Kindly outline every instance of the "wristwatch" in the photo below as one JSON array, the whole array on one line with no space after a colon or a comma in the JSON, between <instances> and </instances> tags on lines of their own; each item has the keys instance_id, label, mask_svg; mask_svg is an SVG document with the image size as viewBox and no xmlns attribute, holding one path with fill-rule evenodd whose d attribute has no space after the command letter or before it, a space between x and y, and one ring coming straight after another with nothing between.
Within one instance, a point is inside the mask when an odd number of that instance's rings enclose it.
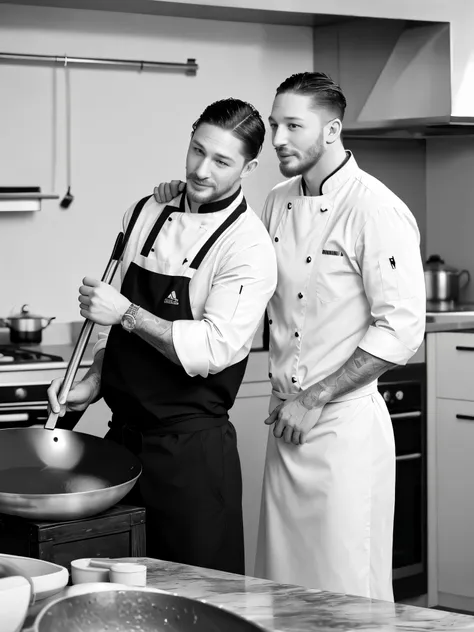
<instances>
[{"instance_id":1,"label":"wristwatch","mask_svg":"<svg viewBox=\"0 0 474 632\"><path fill-rule=\"evenodd\" d=\"M140 307L132 303L123 315L121 319L121 325L125 331L131 333L135 329L136 325L136 315Z\"/></svg>"}]
</instances>

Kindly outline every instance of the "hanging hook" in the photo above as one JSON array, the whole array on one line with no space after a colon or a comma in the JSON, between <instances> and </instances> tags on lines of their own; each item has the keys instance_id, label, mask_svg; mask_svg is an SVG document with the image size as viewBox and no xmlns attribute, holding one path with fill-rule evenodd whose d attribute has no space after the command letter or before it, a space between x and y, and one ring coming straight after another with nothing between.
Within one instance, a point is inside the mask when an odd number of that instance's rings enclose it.
<instances>
[{"instance_id":1,"label":"hanging hook","mask_svg":"<svg viewBox=\"0 0 474 632\"><path fill-rule=\"evenodd\" d=\"M64 67L66 68L68 63L68 59L66 53L64 56Z\"/></svg>"}]
</instances>

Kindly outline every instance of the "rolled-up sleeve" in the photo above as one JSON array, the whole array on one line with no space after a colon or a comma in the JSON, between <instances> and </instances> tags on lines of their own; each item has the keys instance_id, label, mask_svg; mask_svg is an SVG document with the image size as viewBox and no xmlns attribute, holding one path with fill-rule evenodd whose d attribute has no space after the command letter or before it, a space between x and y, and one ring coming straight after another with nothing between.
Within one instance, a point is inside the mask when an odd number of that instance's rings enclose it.
<instances>
[{"instance_id":1,"label":"rolled-up sleeve","mask_svg":"<svg viewBox=\"0 0 474 632\"><path fill-rule=\"evenodd\" d=\"M233 364L236 356L247 344L250 349L252 339L259 325L267 304L275 290L277 277L277 268L275 252L269 237L265 234L266 239L260 244L255 244L248 248L237 250L224 259L213 281L212 286L205 304L202 318L194 320L178 320L173 322L172 335L175 349L182 366L190 376L214 374Z\"/></svg>"},{"instance_id":2,"label":"rolled-up sleeve","mask_svg":"<svg viewBox=\"0 0 474 632\"><path fill-rule=\"evenodd\" d=\"M356 255L360 266L365 291L369 304L373 321L360 343L359 347L371 354L392 363L402 365L415 353L423 341L426 317L426 294L423 267L420 250L420 237L415 218L405 207L382 207L373 211L356 241Z\"/></svg>"}]
</instances>

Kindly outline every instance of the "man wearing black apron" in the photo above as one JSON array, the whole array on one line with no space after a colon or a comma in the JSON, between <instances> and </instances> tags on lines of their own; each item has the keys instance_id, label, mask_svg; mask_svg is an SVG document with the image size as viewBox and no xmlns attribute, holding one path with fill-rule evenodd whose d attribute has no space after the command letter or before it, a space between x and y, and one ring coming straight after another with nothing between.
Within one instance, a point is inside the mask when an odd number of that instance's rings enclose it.
<instances>
[{"instance_id":1,"label":"man wearing black apron","mask_svg":"<svg viewBox=\"0 0 474 632\"><path fill-rule=\"evenodd\" d=\"M114 414L106 438L122 443L139 456L144 472L127 501L147 507L147 556L244 574L241 474L236 435L228 415L242 382L253 337L276 284L276 259L268 234L243 197L240 181L254 170L265 133L261 117L251 105L231 98L209 105L195 124L186 160L187 190L168 205L157 204L152 195L144 198L131 208L123 220L128 242L122 264L121 291L86 276L80 290L81 315L103 325L112 325L108 336L96 345L94 364L83 380L72 388L63 410L82 410L102 395ZM54 411L61 380L55 380L50 388L50 402Z\"/></svg>"}]
</instances>

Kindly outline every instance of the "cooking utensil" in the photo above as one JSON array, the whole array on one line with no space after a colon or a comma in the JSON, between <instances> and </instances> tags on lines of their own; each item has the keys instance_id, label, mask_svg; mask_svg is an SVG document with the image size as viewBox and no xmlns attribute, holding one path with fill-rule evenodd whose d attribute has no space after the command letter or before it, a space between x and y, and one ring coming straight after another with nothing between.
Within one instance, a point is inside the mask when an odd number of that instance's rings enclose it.
<instances>
[{"instance_id":1,"label":"cooking utensil","mask_svg":"<svg viewBox=\"0 0 474 632\"><path fill-rule=\"evenodd\" d=\"M107 590L102 592L85 594L62 598L45 606L36 619L34 626L34 632L102 632L108 629L117 632L129 632L136 629L145 632L261 632L263 628L231 612L203 602L171 594L157 593L146 590L131 589L127 590Z\"/></svg>"},{"instance_id":2,"label":"cooking utensil","mask_svg":"<svg viewBox=\"0 0 474 632\"><path fill-rule=\"evenodd\" d=\"M48 318L36 315L30 313L29 306L25 303L21 309L20 313L1 320L2 325L9 327L10 331L10 338L12 343L40 343L42 339L42 332L56 317L50 317Z\"/></svg>"},{"instance_id":3,"label":"cooking utensil","mask_svg":"<svg viewBox=\"0 0 474 632\"><path fill-rule=\"evenodd\" d=\"M426 296L428 301L458 301L460 290L468 284L470 280L470 274L468 270L460 270L445 264L444 260L438 255L431 255L426 262L424 276L425 276Z\"/></svg>"},{"instance_id":4,"label":"cooking utensil","mask_svg":"<svg viewBox=\"0 0 474 632\"><path fill-rule=\"evenodd\" d=\"M65 402L68 394L73 382L91 334L94 325L93 321L85 319L78 338L72 355L67 367L65 377L58 395L58 402ZM124 251L129 232L127 230L127 237L122 233L119 234L114 245L113 251L101 281L105 283L111 283ZM51 410L49 417L45 425L45 429L51 430L55 428L59 415Z\"/></svg>"},{"instance_id":5,"label":"cooking utensil","mask_svg":"<svg viewBox=\"0 0 474 632\"><path fill-rule=\"evenodd\" d=\"M119 502L131 489L141 473L141 464L135 456L121 445L95 436L62 429L51 431L39 428L14 428L0 430L0 513L15 515L32 519L57 521L82 518L102 512Z\"/></svg>"},{"instance_id":6,"label":"cooking utensil","mask_svg":"<svg viewBox=\"0 0 474 632\"><path fill-rule=\"evenodd\" d=\"M71 99L70 78L69 69L66 65L65 70L65 83L66 123L66 154L67 176L67 191L63 199L61 200L60 205L62 208L67 209L73 201L74 197L71 192L71 156L72 152L71 147L72 143L71 142Z\"/></svg>"},{"instance_id":7,"label":"cooking utensil","mask_svg":"<svg viewBox=\"0 0 474 632\"><path fill-rule=\"evenodd\" d=\"M91 516L106 510L121 500L135 484L141 472L141 465L136 456L119 444L94 436L67 430L56 430L55 426L58 415L51 413L46 425L51 429L32 428L0 429L0 512L40 520L69 520ZM59 396L60 401L67 396L94 325L91 321L85 320L68 367ZM131 230L130 225L126 234L119 234L102 280L108 282L112 279L121 258Z\"/></svg>"}]
</instances>

